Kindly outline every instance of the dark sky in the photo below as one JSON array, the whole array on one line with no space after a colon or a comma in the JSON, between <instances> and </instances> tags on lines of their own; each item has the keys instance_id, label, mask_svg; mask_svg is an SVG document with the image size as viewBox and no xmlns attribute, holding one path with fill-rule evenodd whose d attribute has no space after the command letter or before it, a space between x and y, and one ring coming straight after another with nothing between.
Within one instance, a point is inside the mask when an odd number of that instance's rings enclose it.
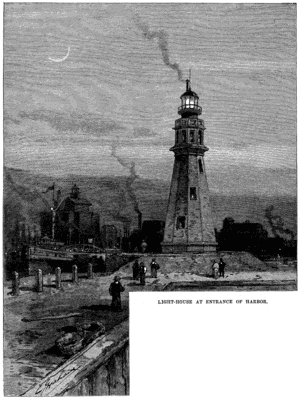
<instances>
[{"instance_id":1,"label":"dark sky","mask_svg":"<svg viewBox=\"0 0 300 400\"><path fill-rule=\"evenodd\" d=\"M184 80L192 68L192 89L199 95L206 127L205 143L210 149L205 158L210 190L217 193L251 193L269 195L296 195L296 4L290 4L106 4L12 3L5 5L4 30L4 160L5 166L33 170L47 174L128 175L131 162L135 162L136 173L145 178L170 180L173 166L173 154L168 150L174 144L174 123L180 103L179 97L185 90ZM51 61L62 59L69 53L68 57L61 62Z\"/></svg>"}]
</instances>

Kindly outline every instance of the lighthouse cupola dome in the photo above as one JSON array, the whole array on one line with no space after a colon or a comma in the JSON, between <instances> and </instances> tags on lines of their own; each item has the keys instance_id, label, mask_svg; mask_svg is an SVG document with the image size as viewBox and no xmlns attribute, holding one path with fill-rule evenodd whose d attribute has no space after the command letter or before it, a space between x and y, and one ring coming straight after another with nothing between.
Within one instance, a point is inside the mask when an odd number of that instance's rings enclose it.
<instances>
[{"instance_id":1,"label":"lighthouse cupola dome","mask_svg":"<svg viewBox=\"0 0 300 400\"><path fill-rule=\"evenodd\" d=\"M191 115L199 115L203 112L202 111L201 107L198 105L199 97L196 93L191 90L190 81L188 78L186 81L186 90L180 97L181 101L181 105L178 110L178 114L182 115L183 117Z\"/></svg>"}]
</instances>

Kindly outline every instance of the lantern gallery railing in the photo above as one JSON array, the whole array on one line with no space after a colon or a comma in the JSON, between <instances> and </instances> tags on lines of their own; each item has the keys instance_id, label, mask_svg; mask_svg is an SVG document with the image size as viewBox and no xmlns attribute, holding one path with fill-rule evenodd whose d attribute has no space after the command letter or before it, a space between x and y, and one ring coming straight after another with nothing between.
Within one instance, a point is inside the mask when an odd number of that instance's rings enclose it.
<instances>
[{"instance_id":1,"label":"lantern gallery railing","mask_svg":"<svg viewBox=\"0 0 300 400\"><path fill-rule=\"evenodd\" d=\"M191 104L185 104L179 107L178 108L178 113L181 114L181 113L187 111L192 110L194 111L198 113L196 114L201 114L202 112L202 107L199 106L195 104Z\"/></svg>"}]
</instances>

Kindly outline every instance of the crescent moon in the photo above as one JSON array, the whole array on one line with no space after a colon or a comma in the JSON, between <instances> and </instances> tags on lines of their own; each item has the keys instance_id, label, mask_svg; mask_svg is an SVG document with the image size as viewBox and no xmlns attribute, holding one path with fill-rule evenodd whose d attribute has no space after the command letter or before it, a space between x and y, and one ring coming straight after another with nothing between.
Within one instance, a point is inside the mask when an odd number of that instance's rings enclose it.
<instances>
[{"instance_id":1,"label":"crescent moon","mask_svg":"<svg viewBox=\"0 0 300 400\"><path fill-rule=\"evenodd\" d=\"M69 55L70 51L70 47L68 47L68 51L66 56L65 56L61 59L56 59L49 57L49 60L55 62L61 62L65 60L66 60Z\"/></svg>"}]
</instances>

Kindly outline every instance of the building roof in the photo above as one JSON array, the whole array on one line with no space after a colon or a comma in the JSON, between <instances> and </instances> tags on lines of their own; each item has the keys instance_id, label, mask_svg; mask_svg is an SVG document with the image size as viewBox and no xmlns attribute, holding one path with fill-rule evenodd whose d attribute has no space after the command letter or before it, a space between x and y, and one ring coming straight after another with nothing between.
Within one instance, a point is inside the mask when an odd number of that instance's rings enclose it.
<instances>
[{"instance_id":1,"label":"building roof","mask_svg":"<svg viewBox=\"0 0 300 400\"><path fill-rule=\"evenodd\" d=\"M199 97L196 93L191 90L188 90L179 97L181 98L185 96L188 96L195 97L199 99Z\"/></svg>"},{"instance_id":2,"label":"building roof","mask_svg":"<svg viewBox=\"0 0 300 400\"><path fill-rule=\"evenodd\" d=\"M88 207L92 206L92 203L88 200L87 199L82 197L78 199L79 198L72 198L71 196L67 196L60 202L56 209L56 211L63 209L67 203L72 204L75 206L80 206L80 205L84 206L88 206Z\"/></svg>"},{"instance_id":3,"label":"building roof","mask_svg":"<svg viewBox=\"0 0 300 400\"><path fill-rule=\"evenodd\" d=\"M191 89L190 79L187 79L186 82L186 91L179 97L181 98L185 96L195 97L199 99L198 95L194 92Z\"/></svg>"},{"instance_id":4,"label":"building roof","mask_svg":"<svg viewBox=\"0 0 300 400\"><path fill-rule=\"evenodd\" d=\"M90 201L85 198L81 197L78 199L73 198L69 196L68 195L68 199L76 205L87 205L91 206L93 204Z\"/></svg>"}]
</instances>

